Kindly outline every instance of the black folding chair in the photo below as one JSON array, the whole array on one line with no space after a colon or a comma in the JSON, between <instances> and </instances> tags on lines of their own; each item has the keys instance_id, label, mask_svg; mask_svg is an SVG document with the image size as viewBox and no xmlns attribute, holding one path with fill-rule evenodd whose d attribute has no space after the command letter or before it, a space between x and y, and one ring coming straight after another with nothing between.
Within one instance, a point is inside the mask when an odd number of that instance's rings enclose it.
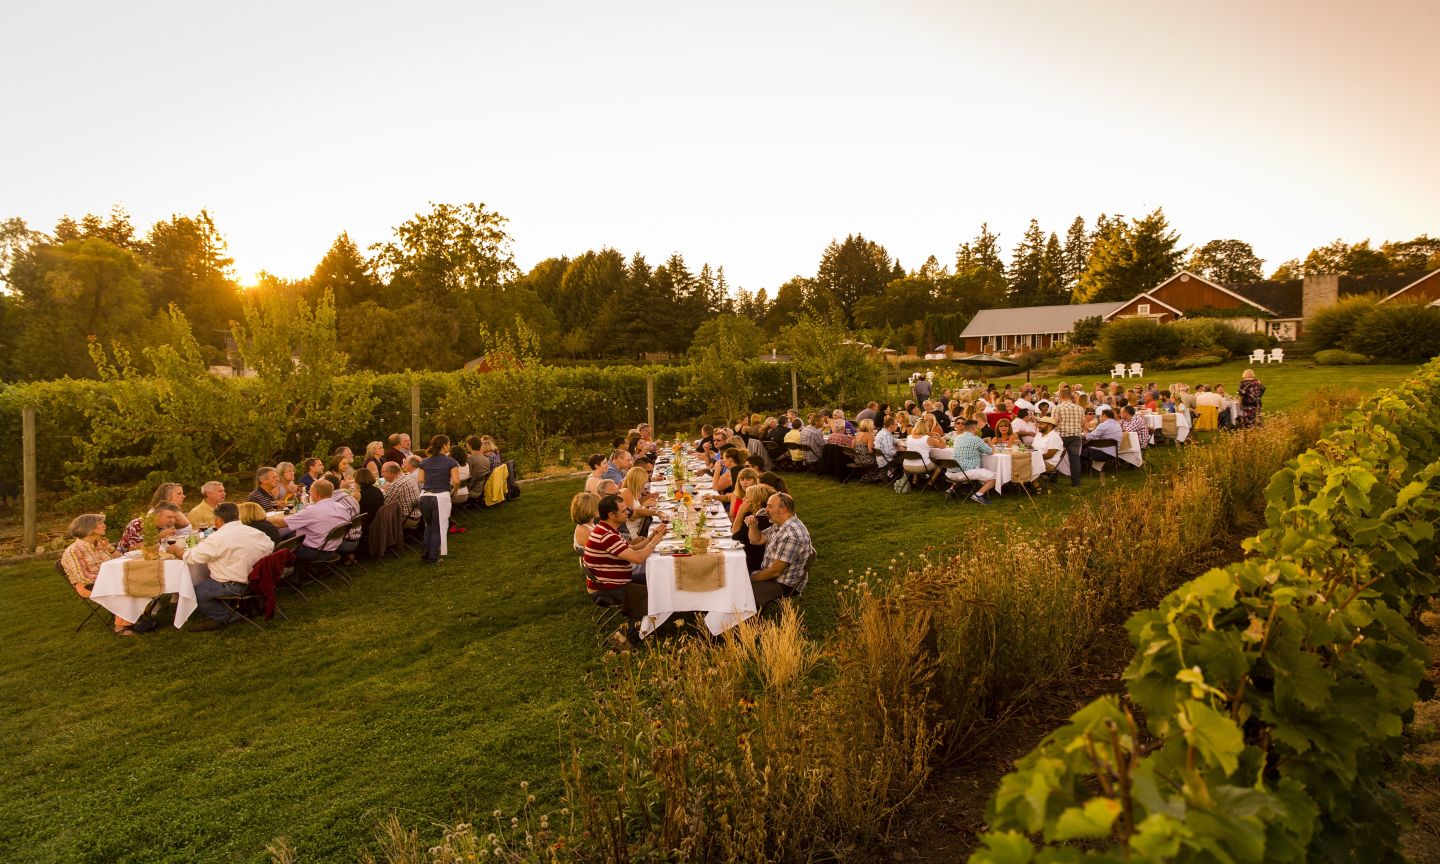
<instances>
[{"instance_id":1,"label":"black folding chair","mask_svg":"<svg viewBox=\"0 0 1440 864\"><path fill-rule=\"evenodd\" d=\"M112 625L108 625L103 614L106 610L97 603L90 599L82 596L74 590L74 585L70 582L61 562L58 558L53 566L61 576L66 578L66 584L77 599L85 603L88 608L88 612L85 618L76 627L74 632L78 632L93 619L97 621L97 625L105 627L113 636L116 632Z\"/></svg>"},{"instance_id":2,"label":"black folding chair","mask_svg":"<svg viewBox=\"0 0 1440 864\"><path fill-rule=\"evenodd\" d=\"M922 454L912 451L905 450L896 452L901 461L901 466L911 489L922 490L932 485L934 476L934 467L927 467L925 458ZM918 482L917 478L924 478Z\"/></svg>"},{"instance_id":3,"label":"black folding chair","mask_svg":"<svg viewBox=\"0 0 1440 864\"><path fill-rule=\"evenodd\" d=\"M794 465L786 449L772 440L763 438L762 444L770 459L773 469L779 471L786 471L794 469Z\"/></svg>"},{"instance_id":4,"label":"black folding chair","mask_svg":"<svg viewBox=\"0 0 1440 864\"><path fill-rule=\"evenodd\" d=\"M1093 469L1103 477L1104 467L1119 462L1118 453L1119 441L1115 439L1094 439L1086 442L1082 450L1081 461L1083 465ZM1098 464L1100 468L1094 468Z\"/></svg>"},{"instance_id":5,"label":"black folding chair","mask_svg":"<svg viewBox=\"0 0 1440 864\"><path fill-rule=\"evenodd\" d=\"M871 466L859 464L856 460L856 455L853 447L843 447L841 448L845 461L845 473L841 481L843 486L856 476L862 473Z\"/></svg>"},{"instance_id":6,"label":"black folding chair","mask_svg":"<svg viewBox=\"0 0 1440 864\"><path fill-rule=\"evenodd\" d=\"M967 498L981 487L982 483L970 477L963 467L954 458L932 457L932 462L939 472L936 476L943 479L945 485L944 492L945 500L949 501L959 492L963 491L960 500ZM961 475L960 479L955 479L950 476L950 471L957 471Z\"/></svg>"}]
</instances>

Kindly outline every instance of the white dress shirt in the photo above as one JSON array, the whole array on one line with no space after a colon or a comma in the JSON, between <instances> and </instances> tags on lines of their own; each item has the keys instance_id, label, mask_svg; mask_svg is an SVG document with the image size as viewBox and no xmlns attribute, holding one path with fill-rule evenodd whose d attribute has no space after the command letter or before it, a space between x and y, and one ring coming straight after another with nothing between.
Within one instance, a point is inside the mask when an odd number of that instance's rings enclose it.
<instances>
[{"instance_id":1,"label":"white dress shirt","mask_svg":"<svg viewBox=\"0 0 1440 864\"><path fill-rule=\"evenodd\" d=\"M216 581L247 585L249 574L257 560L274 551L273 543L265 533L236 521L223 524L210 536L185 552L184 559L188 563L208 565L210 578Z\"/></svg>"}]
</instances>

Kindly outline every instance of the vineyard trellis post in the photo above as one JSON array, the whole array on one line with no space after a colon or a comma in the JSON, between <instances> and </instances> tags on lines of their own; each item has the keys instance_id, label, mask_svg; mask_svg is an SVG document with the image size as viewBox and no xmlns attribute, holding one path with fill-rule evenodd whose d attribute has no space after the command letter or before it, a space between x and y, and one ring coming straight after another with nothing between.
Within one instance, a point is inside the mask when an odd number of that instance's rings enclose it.
<instances>
[{"instance_id":1,"label":"vineyard trellis post","mask_svg":"<svg viewBox=\"0 0 1440 864\"><path fill-rule=\"evenodd\" d=\"M412 446L417 451L421 449L420 426L420 386L418 382L412 381L410 388L410 423Z\"/></svg>"},{"instance_id":2,"label":"vineyard trellis post","mask_svg":"<svg viewBox=\"0 0 1440 864\"><path fill-rule=\"evenodd\" d=\"M655 434L655 401L654 392L655 376L649 373L646 377L647 420L647 422L653 434Z\"/></svg>"},{"instance_id":3,"label":"vineyard trellis post","mask_svg":"<svg viewBox=\"0 0 1440 864\"><path fill-rule=\"evenodd\" d=\"M797 369L792 365L790 370L792 402L791 407L798 412L799 409L798 394L798 382Z\"/></svg>"},{"instance_id":4,"label":"vineyard trellis post","mask_svg":"<svg viewBox=\"0 0 1440 864\"><path fill-rule=\"evenodd\" d=\"M23 536L24 552L28 554L34 551L37 539L37 528L36 429L35 409L30 406L23 406L22 410L22 463L23 485Z\"/></svg>"}]
</instances>

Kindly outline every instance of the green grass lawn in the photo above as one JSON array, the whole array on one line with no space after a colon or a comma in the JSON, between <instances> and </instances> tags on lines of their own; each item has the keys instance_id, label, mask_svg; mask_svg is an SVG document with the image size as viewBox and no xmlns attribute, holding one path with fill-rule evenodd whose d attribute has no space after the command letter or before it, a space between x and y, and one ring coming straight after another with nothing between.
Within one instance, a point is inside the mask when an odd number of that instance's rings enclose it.
<instances>
[{"instance_id":1,"label":"green grass lawn","mask_svg":"<svg viewBox=\"0 0 1440 864\"><path fill-rule=\"evenodd\" d=\"M568 716L585 702L585 674L602 663L596 631L569 546L568 500L581 484L574 479L530 485L519 500L482 514L468 534L452 538L450 561L435 569L410 558L370 570L331 594L311 589L308 603L281 593L289 619L261 633L243 624L218 633L159 632L121 641L94 627L72 632L86 611L48 561L0 567L0 604L7 627L0 665L5 697L0 712L0 860L39 862L263 861L266 842L284 834L305 861L354 861L377 820L393 810L409 825L451 821L514 805L523 778L543 803L557 801ZM1031 500L1022 494L1007 494L988 507L945 502L936 494L896 495L888 489L800 476L791 486L820 555L802 604L810 628L823 631L835 620L835 580L932 546L954 545L985 521L1031 531L1085 501L1091 484ZM1288 364L1263 370L1269 408L1295 403L1307 389L1331 383L1370 389L1399 380L1411 367L1327 369ZM1185 377L1165 372L1163 381L1238 382L1240 364ZM1145 472L1127 472L1118 483L1144 483ZM1149 463L1163 467L1174 455L1162 448Z\"/></svg>"}]
</instances>

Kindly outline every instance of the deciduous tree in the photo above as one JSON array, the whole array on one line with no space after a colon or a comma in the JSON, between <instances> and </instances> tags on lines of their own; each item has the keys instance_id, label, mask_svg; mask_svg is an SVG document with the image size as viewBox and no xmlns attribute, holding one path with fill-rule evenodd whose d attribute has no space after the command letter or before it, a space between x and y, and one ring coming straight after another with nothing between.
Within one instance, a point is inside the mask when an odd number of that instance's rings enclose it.
<instances>
[{"instance_id":1,"label":"deciduous tree","mask_svg":"<svg viewBox=\"0 0 1440 864\"><path fill-rule=\"evenodd\" d=\"M1263 280L1263 259L1258 258L1250 244L1236 239L1216 239L1208 242L1194 251L1185 265L1186 269L1207 279L1224 284L1244 284Z\"/></svg>"}]
</instances>

